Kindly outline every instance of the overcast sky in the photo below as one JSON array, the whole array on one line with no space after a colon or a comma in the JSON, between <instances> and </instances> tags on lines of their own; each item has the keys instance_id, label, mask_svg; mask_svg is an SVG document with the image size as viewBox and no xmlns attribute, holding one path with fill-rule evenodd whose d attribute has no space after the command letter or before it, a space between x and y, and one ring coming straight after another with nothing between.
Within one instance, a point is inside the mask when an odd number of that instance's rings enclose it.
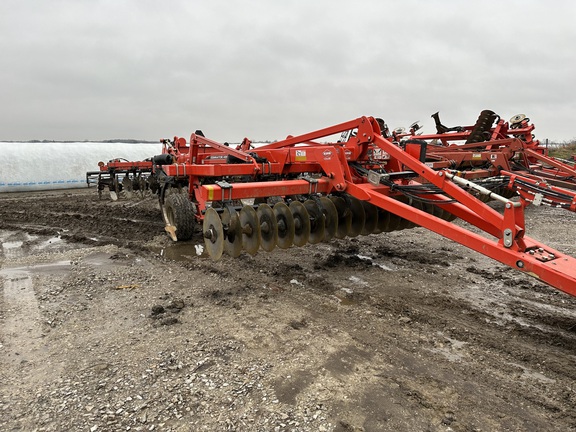
<instances>
[{"instance_id":1,"label":"overcast sky","mask_svg":"<svg viewBox=\"0 0 576 432\"><path fill-rule=\"evenodd\" d=\"M536 134L539 139L568 140L576 137L576 0L518 1L396 0L350 1L328 0L240 1L150 0L0 0L0 90L0 140L93 140L114 138L159 139L176 135L188 138L192 131L201 128L210 139L237 142L246 136L254 140L281 139L287 135L303 133L366 115L383 117L392 129L420 120L428 133L434 131L431 115L438 110L446 126L473 124L481 110L490 108L506 119L523 112L536 124Z\"/></svg>"}]
</instances>

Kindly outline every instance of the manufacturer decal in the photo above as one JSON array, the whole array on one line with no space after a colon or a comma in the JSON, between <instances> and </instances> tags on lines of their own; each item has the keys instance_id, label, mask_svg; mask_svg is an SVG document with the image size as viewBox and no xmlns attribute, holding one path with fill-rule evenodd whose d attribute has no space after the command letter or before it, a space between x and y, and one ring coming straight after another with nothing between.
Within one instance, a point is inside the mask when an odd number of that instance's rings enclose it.
<instances>
[{"instance_id":1,"label":"manufacturer decal","mask_svg":"<svg viewBox=\"0 0 576 432\"><path fill-rule=\"evenodd\" d=\"M306 161L306 150L296 150L295 155L295 160L298 161Z\"/></svg>"}]
</instances>

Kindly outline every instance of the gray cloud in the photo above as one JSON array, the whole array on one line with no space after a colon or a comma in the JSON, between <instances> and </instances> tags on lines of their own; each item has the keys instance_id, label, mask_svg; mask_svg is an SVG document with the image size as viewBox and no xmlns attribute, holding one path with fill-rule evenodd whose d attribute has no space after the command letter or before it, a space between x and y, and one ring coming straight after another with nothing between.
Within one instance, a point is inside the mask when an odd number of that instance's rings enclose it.
<instances>
[{"instance_id":1,"label":"gray cloud","mask_svg":"<svg viewBox=\"0 0 576 432\"><path fill-rule=\"evenodd\" d=\"M240 141L245 135L255 139L279 139L290 133L301 133L365 115L380 115L394 128L421 119L428 131L434 130L430 114L439 110L445 124L472 124L481 110L489 107L506 118L521 112L533 119L538 137L562 140L576 137L571 121L576 115L576 91L572 83L576 74L576 58L574 54L576 4L570 1L547 1L467 2L455 0L419 1L265 1L75 1L5 0L0 5L0 51L3 57L0 74L3 103L0 108L0 139L84 139L131 138L155 139L175 135L187 136L200 127L214 140Z\"/></svg>"}]
</instances>

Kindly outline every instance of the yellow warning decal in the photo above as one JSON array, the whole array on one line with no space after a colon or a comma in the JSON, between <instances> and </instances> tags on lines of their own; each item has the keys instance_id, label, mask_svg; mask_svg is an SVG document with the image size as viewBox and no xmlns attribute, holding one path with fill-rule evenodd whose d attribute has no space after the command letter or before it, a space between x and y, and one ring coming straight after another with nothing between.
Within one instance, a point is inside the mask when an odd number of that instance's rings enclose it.
<instances>
[{"instance_id":1,"label":"yellow warning decal","mask_svg":"<svg viewBox=\"0 0 576 432\"><path fill-rule=\"evenodd\" d=\"M296 150L295 155L295 161L306 161L306 150Z\"/></svg>"},{"instance_id":2,"label":"yellow warning decal","mask_svg":"<svg viewBox=\"0 0 576 432\"><path fill-rule=\"evenodd\" d=\"M214 186L212 185L207 185L205 186L208 192L208 196L207 199L208 201L212 201L214 196Z\"/></svg>"}]
</instances>

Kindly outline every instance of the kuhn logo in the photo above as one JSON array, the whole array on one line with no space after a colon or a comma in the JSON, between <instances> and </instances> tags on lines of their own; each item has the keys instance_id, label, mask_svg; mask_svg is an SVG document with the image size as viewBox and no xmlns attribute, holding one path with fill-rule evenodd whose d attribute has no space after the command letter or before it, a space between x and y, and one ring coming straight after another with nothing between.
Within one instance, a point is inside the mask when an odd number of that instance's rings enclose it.
<instances>
[{"instance_id":1,"label":"kuhn logo","mask_svg":"<svg viewBox=\"0 0 576 432\"><path fill-rule=\"evenodd\" d=\"M323 156L325 160L330 160L332 157L332 151L330 150L326 150L323 152Z\"/></svg>"}]
</instances>

